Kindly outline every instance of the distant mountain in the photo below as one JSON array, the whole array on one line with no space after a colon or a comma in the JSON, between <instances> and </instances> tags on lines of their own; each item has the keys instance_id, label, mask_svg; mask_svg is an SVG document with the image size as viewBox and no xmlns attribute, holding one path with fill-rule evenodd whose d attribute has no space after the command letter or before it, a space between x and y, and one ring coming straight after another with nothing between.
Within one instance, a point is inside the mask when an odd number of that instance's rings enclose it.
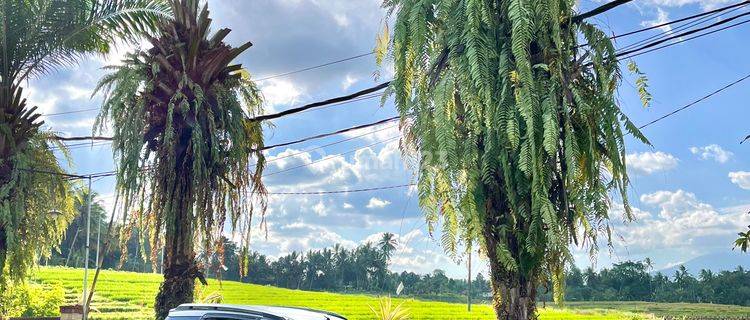
<instances>
[{"instance_id":1,"label":"distant mountain","mask_svg":"<svg viewBox=\"0 0 750 320\"><path fill-rule=\"evenodd\" d=\"M707 269L716 272L727 270L734 270L737 266L741 266L746 269L750 269L750 253L744 253L734 250L736 251L726 251L708 254L697 257L683 263L687 269L693 276L698 276L701 269ZM653 273L660 272L665 275L672 277L679 266L678 265L667 268L653 272Z\"/></svg>"}]
</instances>

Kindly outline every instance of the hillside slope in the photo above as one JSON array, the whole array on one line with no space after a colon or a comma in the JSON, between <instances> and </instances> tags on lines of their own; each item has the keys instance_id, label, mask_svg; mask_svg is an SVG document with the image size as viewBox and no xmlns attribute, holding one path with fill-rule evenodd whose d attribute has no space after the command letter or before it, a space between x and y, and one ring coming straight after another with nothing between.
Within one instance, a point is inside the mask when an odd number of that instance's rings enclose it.
<instances>
[{"instance_id":1,"label":"hillside slope","mask_svg":"<svg viewBox=\"0 0 750 320\"><path fill-rule=\"evenodd\" d=\"M682 263L693 276L698 276L700 271L703 269L710 270L716 273L725 270L734 271L739 265L746 269L750 268L750 256L737 250L738 251L723 251L699 256ZM673 276L679 265L659 270L657 271L668 276Z\"/></svg>"}]
</instances>

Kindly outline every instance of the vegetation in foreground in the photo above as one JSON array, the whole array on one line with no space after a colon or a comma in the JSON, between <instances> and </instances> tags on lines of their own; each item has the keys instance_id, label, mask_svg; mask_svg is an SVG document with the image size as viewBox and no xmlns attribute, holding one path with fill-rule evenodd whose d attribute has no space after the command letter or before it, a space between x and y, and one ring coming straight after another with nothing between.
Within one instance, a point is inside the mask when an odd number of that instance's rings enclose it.
<instances>
[{"instance_id":1,"label":"vegetation in foreground","mask_svg":"<svg viewBox=\"0 0 750 320\"><path fill-rule=\"evenodd\" d=\"M97 89L106 93L96 129L103 132L110 128L113 132L113 151L118 173L117 184L118 195L124 200L122 209L132 213L131 225L144 221L152 250L150 259L155 262L163 248L164 281L156 300L155 310L158 319L164 319L171 308L192 300L195 279L205 280L195 260L195 247L199 246L209 253L222 251L220 237L225 225L242 235L242 246L248 242L253 212L265 210L265 188L260 180L263 168L263 131L259 121L251 121L250 117L262 113L262 95L245 69L231 62L251 46L249 41L235 48L224 42L231 29L212 31L207 4L197 0L169 0L174 19L158 22L158 35L149 39L150 49L129 54L121 66L111 68L112 72L101 79ZM151 174L143 174L143 167L150 167Z\"/></svg>"},{"instance_id":2,"label":"vegetation in foreground","mask_svg":"<svg viewBox=\"0 0 750 320\"><path fill-rule=\"evenodd\" d=\"M605 33L576 14L575 1L519 1L387 0L382 4L393 18L393 38L387 27L378 41L377 61L392 57L395 74L389 88L401 117L403 157L417 163L419 204L425 214L429 230L441 226L442 247L451 255L467 254L475 244L488 259L497 320L528 320L534 315L539 286L551 282L555 300L562 301L564 288L564 271L572 262L571 244L583 244L596 251L597 244L610 242L609 222L610 194L618 194L627 219L632 218L626 190L629 183L625 162L625 133L644 143L649 142L620 109L616 97L621 72L613 44ZM650 97L641 78L639 92L646 106Z\"/></svg>"},{"instance_id":3,"label":"vegetation in foreground","mask_svg":"<svg viewBox=\"0 0 750 320\"><path fill-rule=\"evenodd\" d=\"M26 272L36 264L40 255L45 258L62 238L65 227L74 217L71 184L62 175L64 171L54 149L65 151L61 143L52 141L54 133L42 128L41 113L27 100L23 85L34 79L42 78L61 67L74 65L85 55L108 53L112 44L122 40L131 40L151 29L155 20L163 14L157 1L138 0L106 1L74 0L66 1L3 1L0 11L3 21L0 67L0 291L4 291L8 279L18 284L26 278Z\"/></svg>"},{"instance_id":4,"label":"vegetation in foreground","mask_svg":"<svg viewBox=\"0 0 750 320\"><path fill-rule=\"evenodd\" d=\"M374 319L371 307L377 307L380 302L377 297L364 295L350 295L294 290L228 281L221 282L211 281L209 286L198 290L197 301L218 291L222 294L224 303L243 304L261 304L295 306L323 309L343 314L352 320ZM91 319L152 319L154 298L158 291L162 278L160 274L143 274L114 271L102 271L92 309ZM397 299L393 299L394 305L404 302L403 307L409 311L413 320L442 319L460 319L464 320L481 319L491 319L495 317L493 310L489 305L474 305L471 313L467 312L464 304ZM66 292L66 299L71 303L80 297L80 289L83 270L67 268L42 268L33 276L34 281L63 287ZM649 319L649 316L612 310L588 309L582 311L547 309L540 309L540 319L589 319L593 320L618 319Z\"/></svg>"}]
</instances>

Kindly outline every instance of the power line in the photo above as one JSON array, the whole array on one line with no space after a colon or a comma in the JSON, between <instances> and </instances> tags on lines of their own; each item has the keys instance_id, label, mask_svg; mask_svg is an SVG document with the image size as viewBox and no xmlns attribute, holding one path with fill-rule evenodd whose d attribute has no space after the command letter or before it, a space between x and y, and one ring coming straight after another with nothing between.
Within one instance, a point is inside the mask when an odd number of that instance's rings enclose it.
<instances>
[{"instance_id":1,"label":"power line","mask_svg":"<svg viewBox=\"0 0 750 320\"><path fill-rule=\"evenodd\" d=\"M656 29L693 19L700 18L707 16L713 16L717 13L721 13L724 11L734 9L729 12L731 12L738 9L743 6L750 4L750 0L748 0L735 4L696 14L686 17L662 23L644 28L632 31L617 35L611 36L610 39L612 40ZM653 39L648 37L646 40ZM644 42L641 39L640 43Z\"/></svg>"},{"instance_id":2,"label":"power line","mask_svg":"<svg viewBox=\"0 0 750 320\"><path fill-rule=\"evenodd\" d=\"M297 152L281 156L276 157L273 159L266 161L266 163L269 163L281 160L287 158L296 156L301 154L331 146L335 145L356 139L360 138L364 136L372 134L397 127L397 125L392 125L358 135L344 139L334 142L322 145L317 147L306 149L302 151Z\"/></svg>"},{"instance_id":3,"label":"power line","mask_svg":"<svg viewBox=\"0 0 750 320\"><path fill-rule=\"evenodd\" d=\"M673 24L696 18L700 18L700 19L678 26L673 29L667 30L630 44L620 49L621 50L626 50L656 39L661 39L671 34L699 25L703 24L717 17L737 11L750 4L750 0L748 0L736 4L723 7L699 14L694 15L684 18L656 25L642 30L657 28L661 28Z\"/></svg>"},{"instance_id":4,"label":"power line","mask_svg":"<svg viewBox=\"0 0 750 320\"><path fill-rule=\"evenodd\" d=\"M89 140L108 141L112 141L114 137L98 136L78 136L66 137L55 135L50 138L52 139L62 141L80 141Z\"/></svg>"},{"instance_id":5,"label":"power line","mask_svg":"<svg viewBox=\"0 0 750 320\"><path fill-rule=\"evenodd\" d=\"M639 129L643 129L676 114L697 104L713 96L734 86L750 78L750 73L716 90L698 99L668 113L645 124L640 126Z\"/></svg>"},{"instance_id":6,"label":"power line","mask_svg":"<svg viewBox=\"0 0 750 320\"><path fill-rule=\"evenodd\" d=\"M90 177L88 176L79 175L50 171L37 169L27 168L19 168L19 170L28 172L45 174L62 176L63 177L77 179L87 179Z\"/></svg>"},{"instance_id":7,"label":"power line","mask_svg":"<svg viewBox=\"0 0 750 320\"><path fill-rule=\"evenodd\" d=\"M305 142L344 133L365 128L367 128L394 121L400 119L400 115L384 119L374 122L355 126L331 132L316 135L287 142L266 146L265 146L259 150L266 150Z\"/></svg>"},{"instance_id":8,"label":"power line","mask_svg":"<svg viewBox=\"0 0 750 320\"><path fill-rule=\"evenodd\" d=\"M380 96L380 94L374 95L373 93L387 88L391 81L387 81L378 85L364 89L354 93L308 104L276 113L254 117L249 119L251 121L261 121L270 120L297 113L305 112L312 109L332 105L339 105L347 103L369 99ZM71 137L53 136L53 139L63 141L99 140L108 141L114 140L112 137L100 136L77 136Z\"/></svg>"},{"instance_id":9,"label":"power line","mask_svg":"<svg viewBox=\"0 0 750 320\"><path fill-rule=\"evenodd\" d=\"M688 38L677 41L661 46L644 51L633 54L624 58L627 59L638 56L655 51L659 50L681 43L703 37L712 34L732 28L748 23L750 19L727 26L705 33L701 34ZM750 15L750 12L746 13Z\"/></svg>"},{"instance_id":10,"label":"power line","mask_svg":"<svg viewBox=\"0 0 750 320\"><path fill-rule=\"evenodd\" d=\"M312 103L298 107L289 109L273 114L264 115L255 117L248 119L251 121L261 121L270 120L296 113L299 113L311 109L323 106L349 101L359 97L379 91L388 87L391 81L387 81L378 85L364 89L360 91L351 94L333 98L322 101Z\"/></svg>"},{"instance_id":11,"label":"power line","mask_svg":"<svg viewBox=\"0 0 750 320\"><path fill-rule=\"evenodd\" d=\"M314 138L320 138L327 136L370 127L379 125L400 118L398 117L392 117L392 118L350 128L337 131L339 133L329 133L320 135ZM308 149L308 151L319 149L329 146L338 144L372 134L395 127L395 125L383 128L344 139L318 147ZM87 178L90 176L94 178L114 176L118 173L114 170L109 171L94 173L87 175L67 175L72 178ZM274 148L283 145L287 145L294 144L294 142L287 142L282 144L265 147L263 150ZM269 162L280 160L282 158L290 157L307 151L302 151L294 154L286 155L282 157L268 161ZM371 144L370 146L379 144L386 141L381 141ZM315 137L309 137L311 138L296 140L298 141L303 140L308 141ZM36 170L35 172L54 174L51 172L43 172ZM148 170L148 168L143 168L140 170ZM276 174L281 172L275 172L271 174ZM34 170L32 169L23 169L26 170ZM85 144L89 146L89 143ZM354 151L348 151L349 153ZM363 147L359 149L366 148Z\"/></svg>"},{"instance_id":12,"label":"power line","mask_svg":"<svg viewBox=\"0 0 750 320\"><path fill-rule=\"evenodd\" d=\"M654 41L637 48L620 52L615 55L618 56L625 56L641 51L645 49L651 48L671 40L679 38L699 32L708 29L721 25L728 23L734 20L744 16L750 15L750 12L746 12L729 18L724 19L707 26L695 29L678 34L656 41ZM732 25L700 35L700 36L704 36L734 27L747 22L748 21ZM689 38L676 43L679 43L691 40L697 38L697 37ZM669 44L669 45L661 47L655 50L663 48L674 44Z\"/></svg>"},{"instance_id":13,"label":"power line","mask_svg":"<svg viewBox=\"0 0 750 320\"><path fill-rule=\"evenodd\" d=\"M300 165L273 172L267 174L263 174L262 177L266 177L291 171L312 165L318 163L330 160L336 157L341 156L348 154L377 145L389 142L400 138L400 136L396 136L370 144L365 146L350 150L345 152L332 155L307 163Z\"/></svg>"},{"instance_id":14,"label":"power line","mask_svg":"<svg viewBox=\"0 0 750 320\"><path fill-rule=\"evenodd\" d=\"M395 185L391 186L377 187L357 189L343 190L320 191L306 192L268 192L269 195L312 195L335 194L339 194L354 193L363 192L384 190L400 188L409 187L416 185L415 183L408 183L410 184Z\"/></svg>"},{"instance_id":15,"label":"power line","mask_svg":"<svg viewBox=\"0 0 750 320\"><path fill-rule=\"evenodd\" d=\"M60 150L64 149L69 150L79 149L83 148L100 146L109 145L111 144L111 141L101 141L97 142L87 142L83 143L67 144L62 147L55 146L51 146L50 149L53 150Z\"/></svg>"},{"instance_id":16,"label":"power line","mask_svg":"<svg viewBox=\"0 0 750 320\"><path fill-rule=\"evenodd\" d=\"M369 52L342 59L336 60L321 64L300 69L282 73L262 78L254 80L259 82L275 78L282 77L294 74L316 69L328 66L335 64L357 59L368 56L374 54L374 50Z\"/></svg>"},{"instance_id":17,"label":"power line","mask_svg":"<svg viewBox=\"0 0 750 320\"><path fill-rule=\"evenodd\" d=\"M292 114L305 112L312 109L330 105L339 105L345 102L354 101L359 101L372 98L379 95L370 95L373 93L388 87L391 81L387 81L378 85L364 89L355 93L309 104L287 110L277 113L255 117L250 119L252 121L259 121L275 119ZM750 13L746 13L720 21L705 27L692 30L657 41L653 41L635 49L618 52L617 57L633 54L625 58L628 58L665 48L669 46L687 41L741 25L750 21L747 21L709 32L705 34L676 42L654 49L634 54L633 53L656 46L665 42L724 24ZM650 30L668 25L722 12L731 9L735 10L750 3L749 0L743 2L668 22L610 37L610 39L614 39ZM278 76L314 69L333 64L358 58L372 54L371 52L343 59L337 60L324 64L310 67L282 74ZM98 110L98 108L92 108L51 114L46 114L47 116L68 114L75 113ZM621 5L630 1L615 1L591 11L592 12L603 12L602 9L619 2ZM86 140L88 137L73 137L64 139L57 139L66 141L79 140ZM95 137L90 140L112 140L108 137ZM265 80L269 78L258 79L257 81ZM624 47L631 48L634 44ZM585 46L589 44L577 46L580 47Z\"/></svg>"},{"instance_id":18,"label":"power line","mask_svg":"<svg viewBox=\"0 0 750 320\"><path fill-rule=\"evenodd\" d=\"M716 95L750 78L750 73L686 105L666 114L643 125L639 126L639 129L643 129L674 115L691 107ZM333 132L285 143L265 147L264 150L306 141L332 135L359 129L370 127L399 119L400 116L383 119L375 122ZM31 169L21 169L34 172L52 174L58 174L69 177L78 179L92 177L94 178L112 176L116 175L116 171L111 171L98 173L94 173L87 175L62 174ZM375 134L376 131L370 132ZM148 169L140 169L144 171Z\"/></svg>"},{"instance_id":19,"label":"power line","mask_svg":"<svg viewBox=\"0 0 750 320\"><path fill-rule=\"evenodd\" d=\"M586 19L603 13L610 10L633 1L634 0L615 0L582 14L572 17L571 20L573 23L577 23L581 22Z\"/></svg>"},{"instance_id":20,"label":"power line","mask_svg":"<svg viewBox=\"0 0 750 320\"><path fill-rule=\"evenodd\" d=\"M64 112L50 113L45 114L41 114L41 116L47 116L47 117L51 116L55 116L71 114L87 112L100 110L100 108L91 108L87 109L81 109L68 111Z\"/></svg>"},{"instance_id":21,"label":"power line","mask_svg":"<svg viewBox=\"0 0 750 320\"><path fill-rule=\"evenodd\" d=\"M348 61L353 60L374 54L374 50L370 52L361 54L337 60L296 70L270 76L254 80L258 82L299 73L320 68ZM88 112L93 111L98 111L102 109L98 108L89 108L87 109L81 109L55 113L41 114L41 116L55 116Z\"/></svg>"},{"instance_id":22,"label":"power line","mask_svg":"<svg viewBox=\"0 0 750 320\"><path fill-rule=\"evenodd\" d=\"M617 35L610 37L610 39L615 39L655 29L663 27L672 24L710 15L749 4L750 0L747 0L736 4L723 7L675 20ZM328 62L321 64L308 67L257 79L254 81L262 81L316 69L368 56L375 53L372 51ZM579 22L585 19L604 12L633 0L622 0L608 3L586 13L572 17L573 22ZM54 116L96 111L100 110L100 108L89 108L87 109L73 110L64 112L41 114L43 116ZM584 44L577 47L585 46L589 44Z\"/></svg>"}]
</instances>

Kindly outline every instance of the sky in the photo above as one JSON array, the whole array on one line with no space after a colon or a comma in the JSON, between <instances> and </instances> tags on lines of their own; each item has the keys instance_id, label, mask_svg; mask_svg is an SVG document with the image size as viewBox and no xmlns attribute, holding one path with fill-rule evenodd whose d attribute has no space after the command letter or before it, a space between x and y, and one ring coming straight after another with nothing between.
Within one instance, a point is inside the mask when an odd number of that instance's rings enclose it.
<instances>
[{"instance_id":1,"label":"sky","mask_svg":"<svg viewBox=\"0 0 750 320\"><path fill-rule=\"evenodd\" d=\"M622 205L613 200L613 247L602 245L598 254L591 258L585 248L573 248L576 266L602 268L621 261L651 258L658 271L710 252L731 251L733 238L750 223L750 145L738 143L750 132L749 116L750 80L644 129L653 146L644 145L632 139L627 139L627 160L632 181L628 194L638 220L626 224L622 220ZM268 237L256 227L251 248L274 258L292 251L318 249L339 243L349 248L378 238L384 232L396 233L400 246L392 261L392 269L428 273L438 268L457 278L466 277L465 263L448 258L438 243L439 235L429 234L412 188L397 188L381 191L332 195L270 196L267 214ZM258 79L372 51L386 15L378 0L208 0L215 28L227 27L233 30L225 40L236 46L250 40L254 45L237 59ZM409 184L415 180L411 170L403 163L398 146L398 131L391 124L269 151L265 183L271 192L343 190ZM746 25L633 58L648 78L654 104L646 109L639 102L632 75L627 73L617 96L623 110L637 124L644 124L750 73L747 55L750 25ZM268 113L361 90L385 80L393 73L387 68L379 69L372 55L314 70L260 81ZM129 47L121 46L110 55L89 57L75 67L63 69L28 84L27 96L45 115L99 107L101 95L90 96L97 82L105 73L103 66L117 63ZM391 101L381 107L377 98L292 115L273 121L274 126L265 130L268 145L384 119L397 114ZM610 34L618 34L737 2L720 0L637 0L589 20ZM70 171L81 174L113 170L112 152L107 144L73 147ZM45 116L46 128L64 135L90 135L97 112L93 111ZM98 179L93 185L107 207L112 207L114 178ZM616 46L620 48L656 33L652 33L617 39ZM585 0L578 3L581 12L603 4L599 1ZM303 151L346 138L350 141L308 152ZM477 258L473 272L486 270L486 260Z\"/></svg>"}]
</instances>

